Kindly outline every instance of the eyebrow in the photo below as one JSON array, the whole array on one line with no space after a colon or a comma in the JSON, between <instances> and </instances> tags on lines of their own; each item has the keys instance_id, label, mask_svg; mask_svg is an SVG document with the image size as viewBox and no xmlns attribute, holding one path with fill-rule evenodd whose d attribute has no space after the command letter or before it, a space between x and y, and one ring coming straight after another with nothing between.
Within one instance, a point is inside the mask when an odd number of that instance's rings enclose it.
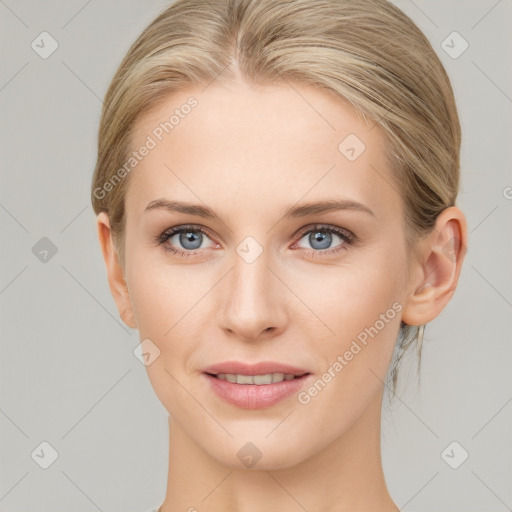
<instances>
[{"instance_id":1,"label":"eyebrow","mask_svg":"<svg viewBox=\"0 0 512 512\"><path fill-rule=\"evenodd\" d=\"M346 199L342 200L329 200L317 202L312 202L297 206L293 205L285 211L283 218L299 218L316 214L322 214L335 211L350 210L364 212L369 214L375 216L374 212L369 208L361 203L351 200ZM208 218L218 218L214 211L207 206L164 199L159 199L150 202L145 208L145 212L157 209L163 209L170 212L188 214Z\"/></svg>"}]
</instances>

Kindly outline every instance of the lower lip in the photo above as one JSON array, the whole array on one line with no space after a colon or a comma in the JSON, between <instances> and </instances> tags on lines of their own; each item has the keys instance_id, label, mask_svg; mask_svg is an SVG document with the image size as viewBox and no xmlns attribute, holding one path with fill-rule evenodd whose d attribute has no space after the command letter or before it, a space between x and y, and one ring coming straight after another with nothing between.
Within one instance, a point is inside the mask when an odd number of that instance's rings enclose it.
<instances>
[{"instance_id":1,"label":"lower lip","mask_svg":"<svg viewBox=\"0 0 512 512\"><path fill-rule=\"evenodd\" d=\"M260 385L250 384L238 384L225 381L206 373L204 374L210 383L212 390L221 398L231 404L244 409L258 409L270 407L298 392L303 385L305 381L312 374L307 374L291 380L276 383Z\"/></svg>"}]
</instances>

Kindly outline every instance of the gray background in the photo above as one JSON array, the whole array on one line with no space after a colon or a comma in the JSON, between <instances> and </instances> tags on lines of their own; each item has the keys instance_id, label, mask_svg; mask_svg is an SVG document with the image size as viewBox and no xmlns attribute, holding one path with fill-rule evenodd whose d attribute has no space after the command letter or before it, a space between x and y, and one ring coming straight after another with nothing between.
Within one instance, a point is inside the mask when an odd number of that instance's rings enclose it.
<instances>
[{"instance_id":1,"label":"gray background","mask_svg":"<svg viewBox=\"0 0 512 512\"><path fill-rule=\"evenodd\" d=\"M120 320L109 292L89 198L101 102L118 63L141 30L168 4L163 1L26 1L0 1L2 60L0 83L2 167L0 195L1 270L0 277L1 352L0 361L0 511L143 511L161 503L165 494L167 470L167 413L153 393L143 365L131 353L140 340ZM456 294L444 312L426 328L420 385L415 376L415 358L406 360L397 397L383 412L383 459L389 489L400 509L407 511L460 511L499 512L512 509L512 454L511 309L512 305L510 220L512 207L511 142L512 81L510 21L512 17L512 0L395 1L426 33L445 65L454 86L463 129L462 185L458 203L468 217L469 249ZM48 59L42 59L30 46L42 31L48 31L60 46ZM42 469L30 455L45 440L60 454L48 469ZM440 454L454 440L470 455L458 469L452 469ZM455 30L469 43L469 48L455 60L440 45ZM32 251L42 237L48 237L58 250L43 263ZM450 461L456 463L462 450L456 447Z\"/></svg>"}]
</instances>

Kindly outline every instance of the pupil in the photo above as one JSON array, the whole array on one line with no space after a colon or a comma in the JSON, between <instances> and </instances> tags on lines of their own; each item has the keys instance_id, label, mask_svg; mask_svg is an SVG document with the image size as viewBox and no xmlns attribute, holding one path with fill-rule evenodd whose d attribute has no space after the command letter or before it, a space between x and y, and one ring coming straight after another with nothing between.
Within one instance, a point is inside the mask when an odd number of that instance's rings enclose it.
<instances>
[{"instance_id":1,"label":"pupil","mask_svg":"<svg viewBox=\"0 0 512 512\"><path fill-rule=\"evenodd\" d=\"M313 247L317 249L323 249L328 248L331 242L332 235L330 233L323 231L318 231L311 234L312 240L309 241ZM315 247L315 243L320 244Z\"/></svg>"},{"instance_id":2,"label":"pupil","mask_svg":"<svg viewBox=\"0 0 512 512\"><path fill-rule=\"evenodd\" d=\"M190 249L195 249L199 247L201 244L200 235L201 234L190 231L186 232L182 232L180 236L181 240L180 241L185 248ZM191 242L192 246L186 244ZM196 242L195 246L194 242Z\"/></svg>"}]
</instances>

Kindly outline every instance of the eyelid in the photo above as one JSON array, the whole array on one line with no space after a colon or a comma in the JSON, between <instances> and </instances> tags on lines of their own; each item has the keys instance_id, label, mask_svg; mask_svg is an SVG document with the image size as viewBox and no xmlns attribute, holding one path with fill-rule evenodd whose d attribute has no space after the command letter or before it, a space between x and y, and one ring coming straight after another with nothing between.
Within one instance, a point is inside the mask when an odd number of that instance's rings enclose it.
<instances>
[{"instance_id":1,"label":"eyelid","mask_svg":"<svg viewBox=\"0 0 512 512\"><path fill-rule=\"evenodd\" d=\"M178 233L189 230L190 231L196 231L201 232L211 238L212 238L212 233L209 229L204 226L195 224L185 224L181 225L178 225L165 229L157 238L163 237L167 235L172 236Z\"/></svg>"},{"instance_id":2,"label":"eyelid","mask_svg":"<svg viewBox=\"0 0 512 512\"><path fill-rule=\"evenodd\" d=\"M206 236L213 242L218 245L218 243L212 235L210 230L204 226L195 224L184 224L171 227L163 231L163 232L156 236L156 242L160 245L164 245L168 240L174 236L183 232L192 231L199 232ZM175 249L176 252L182 253L186 253L190 255L197 253L201 249L188 250L188 251L181 249ZM167 250L173 250L169 247L166 247Z\"/></svg>"},{"instance_id":3,"label":"eyelid","mask_svg":"<svg viewBox=\"0 0 512 512\"><path fill-rule=\"evenodd\" d=\"M324 224L311 224L300 229L293 237L299 239L292 245L292 249L307 233L318 231L325 231L336 234L344 241L340 244L332 248L317 250L298 247L309 255L318 256L326 256L335 254L353 244L357 241L357 237L349 230L336 226ZM211 240L218 245L210 230L204 226L196 224L184 224L171 227L165 230L159 235L157 235L156 240L158 244L164 246L169 239L177 234L188 231L196 231L204 234ZM174 248L168 244L164 249L182 256L188 256L201 255L201 249L187 250Z\"/></svg>"},{"instance_id":4,"label":"eyelid","mask_svg":"<svg viewBox=\"0 0 512 512\"><path fill-rule=\"evenodd\" d=\"M316 223L318 224L313 224L300 229L295 236L301 238L309 232L314 231L320 231L324 230L326 231L333 232L352 241L356 239L355 235L350 231L345 228L335 226L326 224L320 224Z\"/></svg>"},{"instance_id":5,"label":"eyelid","mask_svg":"<svg viewBox=\"0 0 512 512\"><path fill-rule=\"evenodd\" d=\"M308 257L317 258L326 258L338 255L341 252L356 244L357 238L352 232L346 229L335 226L322 224L315 224L302 228L299 232L297 241L292 245L292 249L296 248L303 251ZM310 249L301 247L297 247L297 245L303 237L310 232L326 231L334 234L341 238L342 243L333 247L319 250L315 249Z\"/></svg>"}]
</instances>

